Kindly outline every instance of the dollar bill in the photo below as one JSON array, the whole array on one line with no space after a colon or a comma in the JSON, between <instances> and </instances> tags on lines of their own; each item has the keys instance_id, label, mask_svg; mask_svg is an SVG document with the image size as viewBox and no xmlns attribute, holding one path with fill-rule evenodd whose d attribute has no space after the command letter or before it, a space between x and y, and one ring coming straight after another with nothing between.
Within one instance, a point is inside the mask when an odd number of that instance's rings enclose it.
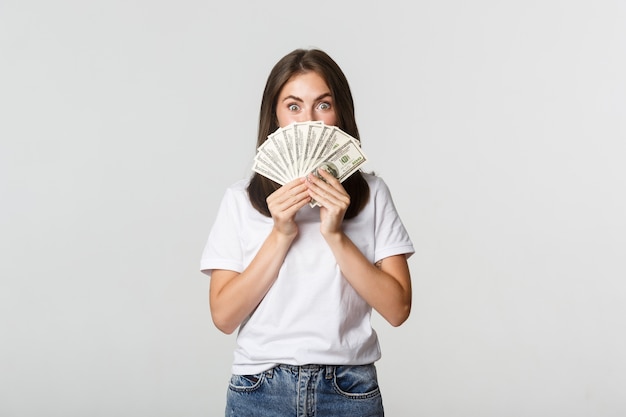
<instances>
[{"instance_id":1,"label":"dollar bill","mask_svg":"<svg viewBox=\"0 0 626 417\"><path fill-rule=\"evenodd\" d=\"M330 155L324 157L316 163L311 173L323 179L323 177L317 172L322 169L330 173L341 182L342 182L360 168L366 162L366 158L361 149L357 141L353 140L349 140L335 149ZM320 204L314 200L309 204L313 207Z\"/></svg>"},{"instance_id":2,"label":"dollar bill","mask_svg":"<svg viewBox=\"0 0 626 417\"><path fill-rule=\"evenodd\" d=\"M360 169L367 159L362 150L358 140L335 126L330 126L318 121L292 123L269 134L266 141L258 148L254 159L253 170L275 182L282 185L296 178L300 178L312 173L321 178L317 169L323 169L330 173L341 182ZM315 202L310 202L312 206L319 205Z\"/></svg>"},{"instance_id":3,"label":"dollar bill","mask_svg":"<svg viewBox=\"0 0 626 417\"><path fill-rule=\"evenodd\" d=\"M314 168L311 172L314 173L320 168L329 172L341 182L342 182L357 170L366 162L366 158L361 149L355 141L348 141L336 149L330 154L317 161Z\"/></svg>"},{"instance_id":4,"label":"dollar bill","mask_svg":"<svg viewBox=\"0 0 626 417\"><path fill-rule=\"evenodd\" d=\"M306 175L313 167L312 165L321 158L323 150L325 149L325 144L328 139L330 134L332 130L332 126L322 125L311 126L311 134L312 142L309 155L303 167L303 175Z\"/></svg>"}]
</instances>

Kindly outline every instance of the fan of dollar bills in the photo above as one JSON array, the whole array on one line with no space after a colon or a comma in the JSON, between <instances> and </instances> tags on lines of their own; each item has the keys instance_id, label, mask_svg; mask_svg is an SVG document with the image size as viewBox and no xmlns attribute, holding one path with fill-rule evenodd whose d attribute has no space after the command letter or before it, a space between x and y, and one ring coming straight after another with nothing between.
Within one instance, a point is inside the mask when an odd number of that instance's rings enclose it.
<instances>
[{"instance_id":1,"label":"fan of dollar bills","mask_svg":"<svg viewBox=\"0 0 626 417\"><path fill-rule=\"evenodd\" d=\"M316 174L319 168L324 169L334 175L341 183L366 162L366 158L361 149L359 141L335 126L326 125L322 122L311 121L291 124L278 129L268 136L267 140L258 148L253 167L254 171L282 185L294 179L303 177L310 173Z\"/></svg>"}]
</instances>

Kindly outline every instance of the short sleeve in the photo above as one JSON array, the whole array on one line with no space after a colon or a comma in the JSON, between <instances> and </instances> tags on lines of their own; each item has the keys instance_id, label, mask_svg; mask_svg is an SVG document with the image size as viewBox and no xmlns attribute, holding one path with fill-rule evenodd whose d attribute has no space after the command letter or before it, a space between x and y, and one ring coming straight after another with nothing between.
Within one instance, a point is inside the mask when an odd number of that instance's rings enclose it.
<instances>
[{"instance_id":1,"label":"short sleeve","mask_svg":"<svg viewBox=\"0 0 626 417\"><path fill-rule=\"evenodd\" d=\"M237 202L233 191L229 188L226 192L222 200L214 223L210 231L207 242L202 254L200 268L202 272L210 276L212 270L217 269L224 269L242 272L244 268L243 263L243 253L240 241L241 223L237 206Z\"/></svg>"},{"instance_id":2,"label":"short sleeve","mask_svg":"<svg viewBox=\"0 0 626 417\"><path fill-rule=\"evenodd\" d=\"M405 254L408 258L415 252L414 247L407 231L398 213L394 203L389 188L382 179L378 182L374 197L376 210L375 221L375 232L376 240L375 259L378 261L387 257L401 254Z\"/></svg>"}]
</instances>

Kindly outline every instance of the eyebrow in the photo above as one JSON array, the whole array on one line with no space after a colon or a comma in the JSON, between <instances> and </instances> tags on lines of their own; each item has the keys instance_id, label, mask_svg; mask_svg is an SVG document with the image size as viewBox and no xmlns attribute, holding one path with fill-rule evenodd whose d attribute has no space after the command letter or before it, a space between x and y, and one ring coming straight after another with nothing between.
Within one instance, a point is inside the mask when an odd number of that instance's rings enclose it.
<instances>
[{"instance_id":1,"label":"eyebrow","mask_svg":"<svg viewBox=\"0 0 626 417\"><path fill-rule=\"evenodd\" d=\"M299 97L291 95L289 95L282 100L282 102L289 100L293 100L301 102L305 101ZM326 92L328 93L324 93L314 99L314 101L318 101L322 99L327 97L331 97L332 99L332 96L330 92Z\"/></svg>"}]
</instances>

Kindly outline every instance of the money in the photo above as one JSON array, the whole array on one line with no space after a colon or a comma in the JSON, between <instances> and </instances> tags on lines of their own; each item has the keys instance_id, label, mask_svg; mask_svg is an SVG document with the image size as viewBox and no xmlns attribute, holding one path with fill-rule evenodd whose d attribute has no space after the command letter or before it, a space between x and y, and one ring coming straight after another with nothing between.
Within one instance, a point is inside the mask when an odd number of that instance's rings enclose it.
<instances>
[{"instance_id":1,"label":"money","mask_svg":"<svg viewBox=\"0 0 626 417\"><path fill-rule=\"evenodd\" d=\"M257 150L253 165L254 171L282 185L294 179L303 177L311 173L321 177L317 173L317 169L323 169L330 173L341 182L358 170L368 160L360 148L360 142L337 127L326 125L322 122L312 121L310 122L294 123L279 129L269 135L267 139ZM312 207L318 204L312 202Z\"/></svg>"}]
</instances>

